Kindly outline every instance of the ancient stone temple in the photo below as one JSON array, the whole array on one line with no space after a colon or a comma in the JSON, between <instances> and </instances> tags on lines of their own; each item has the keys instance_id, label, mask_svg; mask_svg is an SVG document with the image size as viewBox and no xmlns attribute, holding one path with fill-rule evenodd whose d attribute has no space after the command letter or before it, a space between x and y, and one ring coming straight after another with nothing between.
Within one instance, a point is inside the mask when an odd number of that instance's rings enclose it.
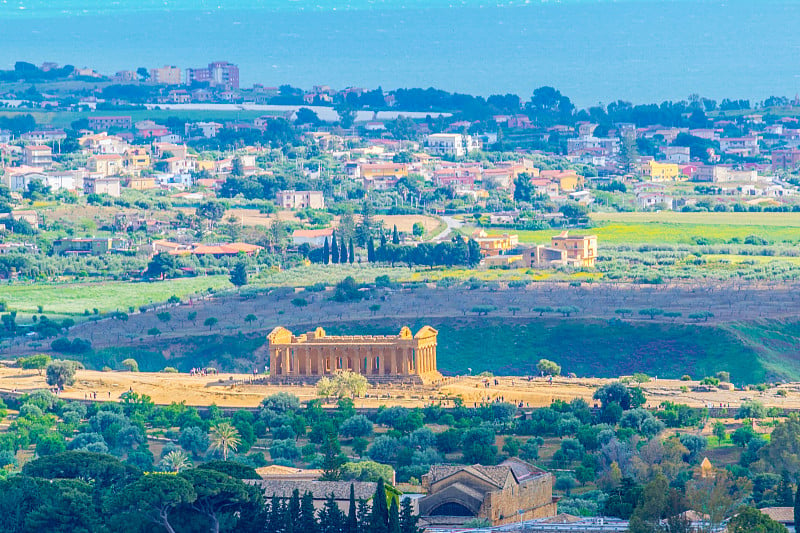
<instances>
[{"instance_id":1,"label":"ancient stone temple","mask_svg":"<svg viewBox=\"0 0 800 533\"><path fill-rule=\"evenodd\" d=\"M423 383L433 383L442 378L436 367L437 330L425 325L414 335L408 327L403 327L398 335L361 335L329 336L322 328L297 336L286 328L277 327L268 335L270 358L270 381L277 383L315 383L320 377L347 370L365 375L372 383L390 382Z\"/></svg>"}]
</instances>

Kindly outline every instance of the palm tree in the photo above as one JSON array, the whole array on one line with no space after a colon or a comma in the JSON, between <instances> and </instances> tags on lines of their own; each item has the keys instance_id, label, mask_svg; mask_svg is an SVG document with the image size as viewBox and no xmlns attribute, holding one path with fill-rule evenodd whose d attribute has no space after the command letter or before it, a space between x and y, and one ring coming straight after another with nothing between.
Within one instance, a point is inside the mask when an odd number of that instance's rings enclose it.
<instances>
[{"instance_id":1,"label":"palm tree","mask_svg":"<svg viewBox=\"0 0 800 533\"><path fill-rule=\"evenodd\" d=\"M221 450L223 455L223 460L227 461L229 451L235 452L241 442L240 436L238 431L230 422L222 422L211 428L210 432L211 448Z\"/></svg>"},{"instance_id":2,"label":"palm tree","mask_svg":"<svg viewBox=\"0 0 800 533\"><path fill-rule=\"evenodd\" d=\"M167 470L176 473L192 466L192 464L188 454L184 451L180 450L174 450L163 457L161 461L161 466Z\"/></svg>"}]
</instances>

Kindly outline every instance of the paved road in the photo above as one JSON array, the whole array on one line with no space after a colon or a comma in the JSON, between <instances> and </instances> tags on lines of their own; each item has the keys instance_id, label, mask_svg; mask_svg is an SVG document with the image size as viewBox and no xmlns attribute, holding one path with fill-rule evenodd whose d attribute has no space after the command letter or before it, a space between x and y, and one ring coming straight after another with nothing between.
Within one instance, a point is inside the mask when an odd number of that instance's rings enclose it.
<instances>
[{"instance_id":1,"label":"paved road","mask_svg":"<svg viewBox=\"0 0 800 533\"><path fill-rule=\"evenodd\" d=\"M443 231L431 239L431 241L436 242L440 242L448 239L453 230L459 228L463 226L463 222L452 217L446 216L442 216L441 219L447 226Z\"/></svg>"}]
</instances>

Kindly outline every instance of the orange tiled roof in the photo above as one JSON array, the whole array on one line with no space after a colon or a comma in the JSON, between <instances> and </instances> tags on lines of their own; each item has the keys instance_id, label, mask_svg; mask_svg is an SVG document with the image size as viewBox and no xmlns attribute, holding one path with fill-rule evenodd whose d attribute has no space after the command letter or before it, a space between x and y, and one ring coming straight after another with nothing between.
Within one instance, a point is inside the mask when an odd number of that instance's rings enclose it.
<instances>
[{"instance_id":1,"label":"orange tiled roof","mask_svg":"<svg viewBox=\"0 0 800 533\"><path fill-rule=\"evenodd\" d=\"M224 244L218 244L210 245L198 244L190 251L194 255L233 255L241 252L246 253L252 253L262 249L262 247L245 243L229 243Z\"/></svg>"},{"instance_id":2,"label":"orange tiled roof","mask_svg":"<svg viewBox=\"0 0 800 533\"><path fill-rule=\"evenodd\" d=\"M324 228L326 229L306 230L295 230L292 235L293 237L312 238L318 237L331 236L334 228Z\"/></svg>"}]
</instances>

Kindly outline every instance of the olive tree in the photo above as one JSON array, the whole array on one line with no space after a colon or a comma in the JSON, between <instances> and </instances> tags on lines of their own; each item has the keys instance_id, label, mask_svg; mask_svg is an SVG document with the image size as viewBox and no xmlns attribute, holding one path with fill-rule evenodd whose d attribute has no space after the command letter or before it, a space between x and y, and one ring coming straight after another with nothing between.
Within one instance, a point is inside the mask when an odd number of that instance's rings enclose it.
<instances>
[{"instance_id":1,"label":"olive tree","mask_svg":"<svg viewBox=\"0 0 800 533\"><path fill-rule=\"evenodd\" d=\"M61 389L65 386L74 384L76 371L83 368L82 364L76 361L55 359L46 366L46 381L48 385L55 386Z\"/></svg>"}]
</instances>

